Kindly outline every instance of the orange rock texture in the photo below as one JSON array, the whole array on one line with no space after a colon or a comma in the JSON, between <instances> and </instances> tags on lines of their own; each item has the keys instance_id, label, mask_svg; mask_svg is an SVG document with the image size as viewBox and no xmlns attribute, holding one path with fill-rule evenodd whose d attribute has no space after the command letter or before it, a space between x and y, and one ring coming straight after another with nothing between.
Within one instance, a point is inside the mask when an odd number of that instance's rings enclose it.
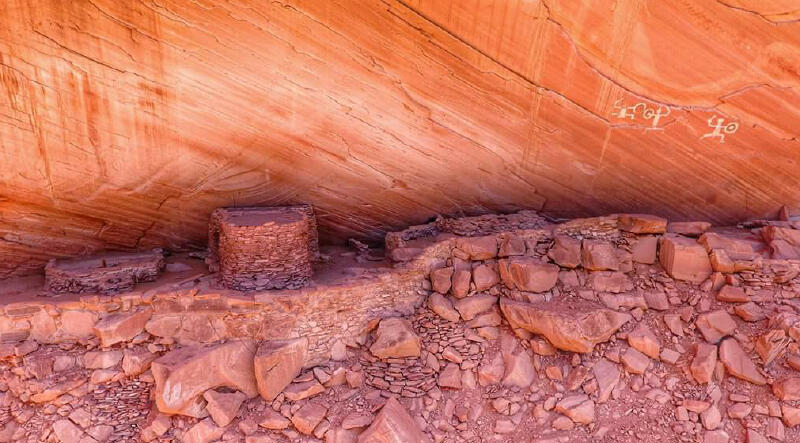
<instances>
[{"instance_id":1,"label":"orange rock texture","mask_svg":"<svg viewBox=\"0 0 800 443\"><path fill-rule=\"evenodd\" d=\"M48 259L97 251L204 246L209 213L219 206L312 203L316 209L323 239L379 238L386 229L422 222L437 214L477 213L532 208L563 217L626 211L721 223L773 215L782 204L800 205L800 124L800 6L791 0L738 0L655 2L636 0L561 1L555 0L356 0L330 1L90 0L3 0L0 11L0 277L39 270Z\"/></svg>"}]
</instances>

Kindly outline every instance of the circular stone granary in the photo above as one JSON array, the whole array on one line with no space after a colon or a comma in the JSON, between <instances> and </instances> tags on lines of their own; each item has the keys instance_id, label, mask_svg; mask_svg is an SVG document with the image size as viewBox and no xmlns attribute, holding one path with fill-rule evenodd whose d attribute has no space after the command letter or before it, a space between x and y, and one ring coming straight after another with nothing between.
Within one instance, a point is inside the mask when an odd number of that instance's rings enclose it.
<instances>
[{"instance_id":1,"label":"circular stone granary","mask_svg":"<svg viewBox=\"0 0 800 443\"><path fill-rule=\"evenodd\" d=\"M219 208L212 213L210 222L208 263L211 269L219 271L221 282L228 288L245 291L273 289L294 289L304 286L312 276L312 262L318 255L318 243L314 213L310 204L297 206L273 207Z\"/></svg>"}]
</instances>

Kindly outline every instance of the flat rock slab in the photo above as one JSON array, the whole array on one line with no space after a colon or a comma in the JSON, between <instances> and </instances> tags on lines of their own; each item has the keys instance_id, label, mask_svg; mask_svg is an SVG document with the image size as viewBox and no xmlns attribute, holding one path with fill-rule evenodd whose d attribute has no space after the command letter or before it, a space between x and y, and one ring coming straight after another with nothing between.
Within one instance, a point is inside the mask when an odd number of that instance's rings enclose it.
<instances>
[{"instance_id":1,"label":"flat rock slab","mask_svg":"<svg viewBox=\"0 0 800 443\"><path fill-rule=\"evenodd\" d=\"M720 343L719 348L719 360L724 364L726 369L731 375L758 385L766 385L766 380L757 369L755 365L741 347L736 339L732 338L727 338Z\"/></svg>"},{"instance_id":2,"label":"flat rock slab","mask_svg":"<svg viewBox=\"0 0 800 443\"><path fill-rule=\"evenodd\" d=\"M606 341L623 325L632 319L631 315L622 313L607 309L559 309L549 303L534 304L512 301L502 297L500 304L501 310L511 326L515 328L521 328L530 332L545 336L552 345L560 349L574 352L587 353L593 350L595 344Z\"/></svg>"},{"instance_id":3,"label":"flat rock slab","mask_svg":"<svg viewBox=\"0 0 800 443\"><path fill-rule=\"evenodd\" d=\"M143 308L131 312L127 312L112 314L105 317L96 323L92 330L100 338L102 347L108 347L121 342L129 341L144 330L146 324L152 315L152 308Z\"/></svg>"},{"instance_id":4,"label":"flat rock slab","mask_svg":"<svg viewBox=\"0 0 800 443\"><path fill-rule=\"evenodd\" d=\"M208 347L198 346L190 346L175 350L154 361L150 366L155 380L155 400L158 411L169 414L180 414L195 417L204 416L205 401L202 397L207 390L219 387L229 387L241 391L249 398L255 397L258 393L253 363L257 345L253 341L241 340Z\"/></svg>"}]
</instances>

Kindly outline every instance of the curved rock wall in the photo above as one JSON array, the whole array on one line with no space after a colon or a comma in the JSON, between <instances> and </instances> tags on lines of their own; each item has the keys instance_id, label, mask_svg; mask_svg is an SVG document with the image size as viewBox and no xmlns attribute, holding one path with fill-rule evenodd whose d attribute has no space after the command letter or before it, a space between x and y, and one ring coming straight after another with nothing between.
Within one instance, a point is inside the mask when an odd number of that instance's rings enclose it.
<instances>
[{"instance_id":1,"label":"curved rock wall","mask_svg":"<svg viewBox=\"0 0 800 443\"><path fill-rule=\"evenodd\" d=\"M334 3L311 0L213 2L180 0L121 2L110 0L6 0L0 10L0 277L35 271L53 256L72 256L103 249L202 246L210 211L219 206L309 202L318 210L322 238L338 240L351 236L378 239L386 229L422 222L439 213L473 213L533 208L568 217L630 210L724 223L773 214L781 204L799 205L800 189L797 184L800 62L800 23L793 2L749 0L658 2L607 0L597 2L353 0Z\"/></svg>"}]
</instances>

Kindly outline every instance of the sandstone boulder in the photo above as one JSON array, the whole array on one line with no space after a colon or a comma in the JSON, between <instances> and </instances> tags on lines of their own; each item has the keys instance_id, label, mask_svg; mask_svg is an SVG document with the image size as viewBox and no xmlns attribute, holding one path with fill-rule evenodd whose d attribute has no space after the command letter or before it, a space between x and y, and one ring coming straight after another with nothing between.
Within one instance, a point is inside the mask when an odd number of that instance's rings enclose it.
<instances>
[{"instance_id":1,"label":"sandstone boulder","mask_svg":"<svg viewBox=\"0 0 800 443\"><path fill-rule=\"evenodd\" d=\"M376 338L370 349L370 353L379 358L392 358L419 357L421 350L420 343L420 339L413 330L411 325L407 320L397 317L381 319L375 334Z\"/></svg>"},{"instance_id":2,"label":"sandstone boulder","mask_svg":"<svg viewBox=\"0 0 800 443\"><path fill-rule=\"evenodd\" d=\"M142 429L141 434L141 439L145 442L149 442L163 436L172 426L172 419L169 415L161 414L157 414L149 424Z\"/></svg>"},{"instance_id":3,"label":"sandstone boulder","mask_svg":"<svg viewBox=\"0 0 800 443\"><path fill-rule=\"evenodd\" d=\"M267 401L271 401L298 376L306 362L309 343L307 337L302 338L266 341L260 344L253 360L255 378L259 394Z\"/></svg>"},{"instance_id":4,"label":"sandstone boulder","mask_svg":"<svg viewBox=\"0 0 800 443\"><path fill-rule=\"evenodd\" d=\"M478 383L482 386L487 386L499 383L502 379L505 372L505 368L502 353L498 353L492 358L484 357L484 359L479 367L477 371L478 377Z\"/></svg>"},{"instance_id":5,"label":"sandstone boulder","mask_svg":"<svg viewBox=\"0 0 800 443\"><path fill-rule=\"evenodd\" d=\"M667 231L667 220L664 218L648 214L620 214L618 218L619 228L620 230L637 234L661 234Z\"/></svg>"},{"instance_id":6,"label":"sandstone boulder","mask_svg":"<svg viewBox=\"0 0 800 443\"><path fill-rule=\"evenodd\" d=\"M706 232L711 226L709 222L694 221L688 222L671 222L668 224L667 231L675 234L693 237L699 236Z\"/></svg>"},{"instance_id":7,"label":"sandstone boulder","mask_svg":"<svg viewBox=\"0 0 800 443\"><path fill-rule=\"evenodd\" d=\"M456 269L453 274L452 279L451 292L455 298L463 298L468 294L470 289L470 285L472 277L470 269Z\"/></svg>"},{"instance_id":8,"label":"sandstone boulder","mask_svg":"<svg viewBox=\"0 0 800 443\"><path fill-rule=\"evenodd\" d=\"M475 285L475 291L484 291L496 285L500 281L500 277L499 277L496 263L487 263L476 266L472 271L472 278Z\"/></svg>"},{"instance_id":9,"label":"sandstone boulder","mask_svg":"<svg viewBox=\"0 0 800 443\"><path fill-rule=\"evenodd\" d=\"M145 349L125 349L122 361L122 369L127 376L135 376L143 373L149 369L151 364L159 355L152 353Z\"/></svg>"},{"instance_id":10,"label":"sandstone boulder","mask_svg":"<svg viewBox=\"0 0 800 443\"><path fill-rule=\"evenodd\" d=\"M629 314L620 313L609 309L594 309L582 310L565 307L558 307L551 304L534 304L512 301L502 297L500 304L501 310L512 328L520 328L536 334L543 335L554 347L568 351L586 353L592 351L595 344L606 341L623 325L632 318Z\"/></svg>"},{"instance_id":11,"label":"sandstone boulder","mask_svg":"<svg viewBox=\"0 0 800 443\"><path fill-rule=\"evenodd\" d=\"M800 400L800 376L796 376L792 377L785 377L776 381L772 385L772 390L778 399L785 401L793 401Z\"/></svg>"},{"instance_id":12,"label":"sandstone boulder","mask_svg":"<svg viewBox=\"0 0 800 443\"><path fill-rule=\"evenodd\" d=\"M457 389L455 390L461 389L462 384L461 379L461 372L458 365L454 363L448 363L439 375L438 384L441 388Z\"/></svg>"},{"instance_id":13,"label":"sandstone boulder","mask_svg":"<svg viewBox=\"0 0 800 443\"><path fill-rule=\"evenodd\" d=\"M516 257L498 261L501 279L505 285L511 289L533 292L544 292L550 290L556 283L558 279L559 267L555 265L547 263L543 263L531 257Z\"/></svg>"},{"instance_id":14,"label":"sandstone boulder","mask_svg":"<svg viewBox=\"0 0 800 443\"><path fill-rule=\"evenodd\" d=\"M123 358L123 352L116 350L110 351L92 351L84 353L84 366L88 369L107 369L116 366Z\"/></svg>"},{"instance_id":15,"label":"sandstone boulder","mask_svg":"<svg viewBox=\"0 0 800 443\"><path fill-rule=\"evenodd\" d=\"M631 260L636 263L649 264L654 264L656 260L657 256L658 237L649 235L645 236L639 236L631 247Z\"/></svg>"},{"instance_id":16,"label":"sandstone boulder","mask_svg":"<svg viewBox=\"0 0 800 443\"><path fill-rule=\"evenodd\" d=\"M317 426L325 417L327 413L327 408L319 404L313 403L307 403L293 414L291 420L296 429L302 433L308 435L312 433Z\"/></svg>"},{"instance_id":17,"label":"sandstone boulder","mask_svg":"<svg viewBox=\"0 0 800 443\"><path fill-rule=\"evenodd\" d=\"M595 363L593 371L598 387L598 396L597 403L605 403L610 397L613 390L616 387L620 380L621 372L615 364L605 359L601 359Z\"/></svg>"},{"instance_id":18,"label":"sandstone boulder","mask_svg":"<svg viewBox=\"0 0 800 443\"><path fill-rule=\"evenodd\" d=\"M126 312L108 315L99 321L94 325L93 331L100 338L102 347L108 347L117 343L128 341L143 331L147 322L152 315L152 308L143 308L132 312Z\"/></svg>"},{"instance_id":19,"label":"sandstone boulder","mask_svg":"<svg viewBox=\"0 0 800 443\"><path fill-rule=\"evenodd\" d=\"M219 427L214 424L211 419L207 418L198 422L182 435L181 443L209 443L219 439L224 432L224 428Z\"/></svg>"},{"instance_id":20,"label":"sandstone boulder","mask_svg":"<svg viewBox=\"0 0 800 443\"><path fill-rule=\"evenodd\" d=\"M662 266L671 277L677 280L683 280L695 283L701 283L710 276L712 269L707 250L693 239L672 235L666 235L661 238L659 260Z\"/></svg>"},{"instance_id":21,"label":"sandstone boulder","mask_svg":"<svg viewBox=\"0 0 800 443\"><path fill-rule=\"evenodd\" d=\"M736 328L736 323L732 317L724 310L719 310L708 313L705 313L698 316L695 323L703 336L709 343L716 343L724 337L734 332Z\"/></svg>"},{"instance_id":22,"label":"sandstone boulder","mask_svg":"<svg viewBox=\"0 0 800 443\"><path fill-rule=\"evenodd\" d=\"M84 433L80 428L67 419L62 419L54 422L52 426L55 435L61 443L80 443Z\"/></svg>"},{"instance_id":23,"label":"sandstone boulder","mask_svg":"<svg viewBox=\"0 0 800 443\"><path fill-rule=\"evenodd\" d=\"M736 271L736 267L734 261L730 259L725 250L721 249L714 249L709 253L709 257L713 271L723 273L732 273Z\"/></svg>"},{"instance_id":24,"label":"sandstone boulder","mask_svg":"<svg viewBox=\"0 0 800 443\"><path fill-rule=\"evenodd\" d=\"M619 269L619 261L615 247L609 242L601 240L582 240L582 264L585 269L594 271L611 270L615 271Z\"/></svg>"},{"instance_id":25,"label":"sandstone boulder","mask_svg":"<svg viewBox=\"0 0 800 443\"><path fill-rule=\"evenodd\" d=\"M772 257L778 259L796 259L800 258L800 229L795 229L779 226L764 226L761 232L765 242L771 246L772 252Z\"/></svg>"},{"instance_id":26,"label":"sandstone boulder","mask_svg":"<svg viewBox=\"0 0 800 443\"><path fill-rule=\"evenodd\" d=\"M787 404L781 404L781 413L784 424L788 427L794 427L800 425L800 408L791 406Z\"/></svg>"},{"instance_id":27,"label":"sandstone boulder","mask_svg":"<svg viewBox=\"0 0 800 443\"><path fill-rule=\"evenodd\" d=\"M497 256L498 250L497 238L493 235L488 236L474 237L461 237L456 239L456 247L468 255L470 260L474 261L491 259Z\"/></svg>"},{"instance_id":28,"label":"sandstone boulder","mask_svg":"<svg viewBox=\"0 0 800 443\"><path fill-rule=\"evenodd\" d=\"M358 436L358 443L432 443L427 435L420 430L416 422L409 414L403 406L392 396L386 402L380 412L370 426L362 433Z\"/></svg>"},{"instance_id":29,"label":"sandstone boulder","mask_svg":"<svg viewBox=\"0 0 800 443\"><path fill-rule=\"evenodd\" d=\"M485 294L478 294L458 300L454 304L455 308L463 319L469 321L476 317L477 315L487 311L493 307L497 302L497 297Z\"/></svg>"},{"instance_id":30,"label":"sandstone boulder","mask_svg":"<svg viewBox=\"0 0 800 443\"><path fill-rule=\"evenodd\" d=\"M569 268L575 268L581 264L581 241L564 235L556 235L554 239L554 243L548 252L548 256L557 264L562 267Z\"/></svg>"},{"instance_id":31,"label":"sandstone boulder","mask_svg":"<svg viewBox=\"0 0 800 443\"><path fill-rule=\"evenodd\" d=\"M692 375L698 383L708 383L711 381L717 361L717 346L705 343L698 343L695 350L695 354L690 366L690 371Z\"/></svg>"},{"instance_id":32,"label":"sandstone boulder","mask_svg":"<svg viewBox=\"0 0 800 443\"><path fill-rule=\"evenodd\" d=\"M611 271L597 271L591 273L588 280L588 283L593 290L600 292L621 293L633 289L633 283L627 275L621 272Z\"/></svg>"},{"instance_id":33,"label":"sandstone boulder","mask_svg":"<svg viewBox=\"0 0 800 443\"><path fill-rule=\"evenodd\" d=\"M288 428L291 422L280 413L267 406L257 417L257 422L260 427L271 430L280 430Z\"/></svg>"},{"instance_id":34,"label":"sandstone boulder","mask_svg":"<svg viewBox=\"0 0 800 443\"><path fill-rule=\"evenodd\" d=\"M729 285L725 285L720 289L716 295L716 298L718 301L731 303L746 303L750 301L750 298L744 291L741 287Z\"/></svg>"},{"instance_id":35,"label":"sandstone boulder","mask_svg":"<svg viewBox=\"0 0 800 443\"><path fill-rule=\"evenodd\" d=\"M757 369L755 365L741 347L735 338L727 338L720 343L719 348L719 359L725 366L727 372L736 377L749 382L759 385L766 385L766 380Z\"/></svg>"},{"instance_id":36,"label":"sandstone boulder","mask_svg":"<svg viewBox=\"0 0 800 443\"><path fill-rule=\"evenodd\" d=\"M202 418L204 414L205 400L201 397L205 391L219 387L228 387L239 390L251 398L258 394L253 366L256 347L254 342L247 340L239 340L213 346L188 346L172 351L153 362L151 368L155 382L155 402L159 411L168 414L179 414Z\"/></svg>"},{"instance_id":37,"label":"sandstone boulder","mask_svg":"<svg viewBox=\"0 0 800 443\"><path fill-rule=\"evenodd\" d=\"M709 253L713 250L723 250L728 257L734 261L745 260L751 260L758 256L754 249L754 242L749 240L744 239L713 232L706 232L697 239L698 243L702 245Z\"/></svg>"},{"instance_id":38,"label":"sandstone boulder","mask_svg":"<svg viewBox=\"0 0 800 443\"><path fill-rule=\"evenodd\" d=\"M650 358L646 355L631 347L630 347L621 355L621 360L626 370L627 371L634 374L644 374L651 362Z\"/></svg>"},{"instance_id":39,"label":"sandstone boulder","mask_svg":"<svg viewBox=\"0 0 800 443\"><path fill-rule=\"evenodd\" d=\"M517 235L505 233L498 236L499 247L498 256L502 257L525 255L526 247L524 239Z\"/></svg>"},{"instance_id":40,"label":"sandstone boulder","mask_svg":"<svg viewBox=\"0 0 800 443\"><path fill-rule=\"evenodd\" d=\"M595 404L586 394L574 394L565 397L556 404L555 408L557 412L561 413L570 418L573 422L584 424L589 424L595 420Z\"/></svg>"},{"instance_id":41,"label":"sandstone boulder","mask_svg":"<svg viewBox=\"0 0 800 443\"><path fill-rule=\"evenodd\" d=\"M533 365L532 359L528 352L522 349L512 350L507 352L503 352L503 365L505 370L503 375L502 384L506 386L510 386L520 388L526 388L532 384L536 376L536 371Z\"/></svg>"},{"instance_id":42,"label":"sandstone boulder","mask_svg":"<svg viewBox=\"0 0 800 443\"><path fill-rule=\"evenodd\" d=\"M221 427L225 427L232 422L237 415L242 404L246 400L247 396L241 392L234 392L228 393L209 390L204 393L203 397L207 402L206 408L209 414L216 424Z\"/></svg>"},{"instance_id":43,"label":"sandstone boulder","mask_svg":"<svg viewBox=\"0 0 800 443\"><path fill-rule=\"evenodd\" d=\"M440 293L434 292L429 295L428 300L428 307L435 313L446 320L453 322L458 322L460 318L459 312L455 310L451 301Z\"/></svg>"},{"instance_id":44,"label":"sandstone boulder","mask_svg":"<svg viewBox=\"0 0 800 443\"><path fill-rule=\"evenodd\" d=\"M454 271L453 267L446 267L431 271L430 278L433 290L441 294L446 294L451 288L452 282L452 278Z\"/></svg>"},{"instance_id":45,"label":"sandstone boulder","mask_svg":"<svg viewBox=\"0 0 800 443\"><path fill-rule=\"evenodd\" d=\"M313 380L293 383L286 387L283 392L287 399L296 402L315 396L325 391L325 387L315 379L311 379Z\"/></svg>"},{"instance_id":46,"label":"sandstone boulder","mask_svg":"<svg viewBox=\"0 0 800 443\"><path fill-rule=\"evenodd\" d=\"M763 362L764 366L768 365L777 358L784 354L791 341L784 331L779 329L775 329L760 335L756 342L756 350Z\"/></svg>"},{"instance_id":47,"label":"sandstone boulder","mask_svg":"<svg viewBox=\"0 0 800 443\"><path fill-rule=\"evenodd\" d=\"M627 341L631 347L654 359L658 359L661 351L661 345L660 341L645 323L640 323L634 330L628 333Z\"/></svg>"},{"instance_id":48,"label":"sandstone boulder","mask_svg":"<svg viewBox=\"0 0 800 443\"><path fill-rule=\"evenodd\" d=\"M754 322L762 320L766 318L766 314L762 308L756 304L752 302L741 304L734 307L734 310L737 316L738 316L743 320L749 322Z\"/></svg>"}]
</instances>

